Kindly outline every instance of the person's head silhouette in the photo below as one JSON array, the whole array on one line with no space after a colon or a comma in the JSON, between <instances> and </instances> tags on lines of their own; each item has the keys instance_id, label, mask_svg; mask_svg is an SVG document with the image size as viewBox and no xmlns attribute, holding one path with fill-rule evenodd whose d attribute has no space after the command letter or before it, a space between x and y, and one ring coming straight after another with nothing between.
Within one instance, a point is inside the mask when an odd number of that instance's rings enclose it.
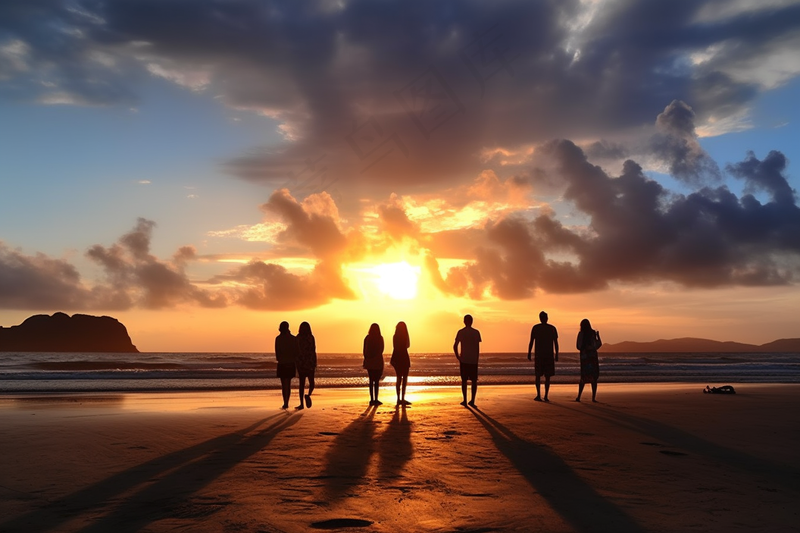
<instances>
[{"instance_id":1,"label":"person's head silhouette","mask_svg":"<svg viewBox=\"0 0 800 533\"><path fill-rule=\"evenodd\" d=\"M580 330L585 332L592 331L592 328L589 320L587 319L583 319L580 323Z\"/></svg>"},{"instance_id":2,"label":"person's head silhouette","mask_svg":"<svg viewBox=\"0 0 800 533\"><path fill-rule=\"evenodd\" d=\"M467 314L468 315L465 315L463 320L465 325L468 327L471 327L473 322L473 318L471 315Z\"/></svg>"},{"instance_id":3,"label":"person's head silhouette","mask_svg":"<svg viewBox=\"0 0 800 533\"><path fill-rule=\"evenodd\" d=\"M375 335L380 336L381 334L380 328L378 324L374 323L370 326L368 334L371 335Z\"/></svg>"},{"instance_id":4,"label":"person's head silhouette","mask_svg":"<svg viewBox=\"0 0 800 533\"><path fill-rule=\"evenodd\" d=\"M287 321L282 321L279 326L279 331L282 333L290 333L290 329L289 324Z\"/></svg>"},{"instance_id":5,"label":"person's head silhouette","mask_svg":"<svg viewBox=\"0 0 800 533\"><path fill-rule=\"evenodd\" d=\"M540 321L542 323L547 323L548 321L548 316L546 312L545 311L541 311L539 315Z\"/></svg>"},{"instance_id":6,"label":"person's head silhouette","mask_svg":"<svg viewBox=\"0 0 800 533\"><path fill-rule=\"evenodd\" d=\"M298 332L299 335L303 335L308 336L312 335L312 332L309 323L304 321L299 325Z\"/></svg>"}]
</instances>

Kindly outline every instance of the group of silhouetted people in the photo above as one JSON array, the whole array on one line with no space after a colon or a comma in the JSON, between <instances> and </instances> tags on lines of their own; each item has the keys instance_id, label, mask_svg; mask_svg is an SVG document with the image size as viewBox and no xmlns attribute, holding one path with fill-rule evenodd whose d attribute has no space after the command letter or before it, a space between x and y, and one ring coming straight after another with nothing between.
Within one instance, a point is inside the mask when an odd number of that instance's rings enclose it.
<instances>
[{"instance_id":1,"label":"group of silhouetted people","mask_svg":"<svg viewBox=\"0 0 800 533\"><path fill-rule=\"evenodd\" d=\"M314 389L314 376L317 363L315 339L307 322L301 323L296 337L291 334L288 322L281 322L279 329L280 333L275 340L275 351L277 362L277 375L281 381L283 409L287 409L291 393L291 379L298 375L300 382L299 389L300 403L295 409L301 409L312 406L311 396ZM555 373L555 364L558 360L559 349L557 328L548 323L548 314L543 311L539 314L540 323L532 326L527 358L534 361L536 396L534 401L549 402L550 379ZM472 326L474 318L470 315L464 315L464 327L457 332L453 349L460 366L462 397L461 405L475 407L478 384L478 365L482 340L480 332ZM575 346L580 354L580 379L576 401L580 401L586 383L591 383L592 401L596 402L597 382L599 375L598 349L603 345L598 331L593 330L588 319L582 319ZM380 382L383 376L385 343L378 324L373 322L363 343L363 368L367 370L369 381L370 406L382 405L378 398ZM396 384L397 406L412 405L405 398L410 366L409 348L410 338L406 323L401 321L396 325L390 362L397 376ZM467 402L468 383L471 383L471 396ZM544 397L541 393L541 379L544 375ZM304 395L306 378L309 383L308 393Z\"/></svg>"}]
</instances>

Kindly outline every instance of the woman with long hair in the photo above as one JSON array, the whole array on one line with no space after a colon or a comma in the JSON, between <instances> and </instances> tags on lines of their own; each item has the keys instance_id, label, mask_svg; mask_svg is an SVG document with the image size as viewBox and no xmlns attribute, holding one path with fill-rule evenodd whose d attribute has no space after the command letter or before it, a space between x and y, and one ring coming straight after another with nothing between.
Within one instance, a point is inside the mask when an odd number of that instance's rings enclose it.
<instances>
[{"instance_id":1,"label":"woman with long hair","mask_svg":"<svg viewBox=\"0 0 800 533\"><path fill-rule=\"evenodd\" d=\"M296 360L296 364L299 381L299 391L300 403L296 409L310 408L312 404L311 396L315 387L315 371L317 364L317 358L315 342L309 322L302 322L299 327L297 338L299 352ZM308 379L309 386L307 394L304 395L306 379Z\"/></svg>"},{"instance_id":2,"label":"woman with long hair","mask_svg":"<svg viewBox=\"0 0 800 533\"><path fill-rule=\"evenodd\" d=\"M295 362L298 352L298 345L296 337L291 334L288 322L284 321L279 324L279 334L275 339L275 352L277 363L277 377L280 378L282 391L283 402L282 409L288 409L288 404L291 392L291 380L295 376L296 370Z\"/></svg>"},{"instance_id":3,"label":"woman with long hair","mask_svg":"<svg viewBox=\"0 0 800 533\"><path fill-rule=\"evenodd\" d=\"M408 330L405 322L401 321L397 324L393 339L393 350L390 362L391 366L395 369L397 378L396 384L397 400L397 405L410 405L411 403L405 400L405 396L408 376L410 368L410 359L408 349L410 346L410 340Z\"/></svg>"},{"instance_id":4,"label":"woman with long hair","mask_svg":"<svg viewBox=\"0 0 800 533\"><path fill-rule=\"evenodd\" d=\"M588 319L583 319L580 323L580 330L577 337L576 346L580 353L580 360L581 374L576 401L580 402L582 393L586 382L590 382L592 389L592 401L596 402L597 381L599 376L599 363L597 350L603 345L598 331L593 330Z\"/></svg>"},{"instance_id":5,"label":"woman with long hair","mask_svg":"<svg viewBox=\"0 0 800 533\"><path fill-rule=\"evenodd\" d=\"M378 399L379 384L383 374L384 364L383 356L384 346L384 340L381 334L379 324L373 323L370 327L368 334L364 339L363 348L363 367L368 371L370 395L370 405L373 406L383 404Z\"/></svg>"}]
</instances>

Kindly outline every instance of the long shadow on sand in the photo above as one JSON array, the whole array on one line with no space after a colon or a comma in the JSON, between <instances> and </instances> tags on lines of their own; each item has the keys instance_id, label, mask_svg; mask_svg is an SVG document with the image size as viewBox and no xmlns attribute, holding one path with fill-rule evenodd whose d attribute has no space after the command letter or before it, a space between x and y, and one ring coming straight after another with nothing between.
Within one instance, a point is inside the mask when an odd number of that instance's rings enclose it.
<instances>
[{"instance_id":1,"label":"long shadow on sand","mask_svg":"<svg viewBox=\"0 0 800 533\"><path fill-rule=\"evenodd\" d=\"M471 408L472 413L490 434L498 450L506 456L525 479L550 505L565 521L578 531L595 531L600 530L620 532L640 532L645 531L631 517L599 494L583 480L556 454L544 447L527 441L519 437L503 425L484 413Z\"/></svg>"},{"instance_id":2,"label":"long shadow on sand","mask_svg":"<svg viewBox=\"0 0 800 533\"><path fill-rule=\"evenodd\" d=\"M46 506L0 524L0 531L49 531L78 516L93 511L99 512L104 507L115 502L115 498L127 491L141 489L136 493L123 499L112 512L96 520L81 531L137 531L153 521L170 516L194 493L246 458L264 448L280 432L298 422L302 415L279 413L259 421L244 429L217 437L191 447L168 454L128 469L93 485L51 502ZM270 424L253 435L246 435L266 423ZM168 472L164 477L157 477Z\"/></svg>"},{"instance_id":3,"label":"long shadow on sand","mask_svg":"<svg viewBox=\"0 0 800 533\"><path fill-rule=\"evenodd\" d=\"M398 406L386 428L378 439L378 449L379 465L378 472L380 480L390 480L400 477L405 465L413 456L413 445L411 439L412 425L408 419L406 406Z\"/></svg>"},{"instance_id":4,"label":"long shadow on sand","mask_svg":"<svg viewBox=\"0 0 800 533\"><path fill-rule=\"evenodd\" d=\"M324 497L327 501L331 502L341 499L351 487L359 484L366 475L371 457L375 451L375 443L374 438L375 428L374 417L378 407L371 406L346 427L336 438L325 455L325 467L323 473L320 477L324 482Z\"/></svg>"},{"instance_id":5,"label":"long shadow on sand","mask_svg":"<svg viewBox=\"0 0 800 533\"><path fill-rule=\"evenodd\" d=\"M670 425L624 413L605 407L599 407L590 411L556 404L555 405L588 416L592 416L624 428L646 435L651 439L660 441L668 445L677 447L697 455L705 456L714 461L723 463L728 467L744 471L751 474L768 477L774 481L794 490L800 490L800 470L792 466L758 458L746 453L716 444Z\"/></svg>"}]
</instances>

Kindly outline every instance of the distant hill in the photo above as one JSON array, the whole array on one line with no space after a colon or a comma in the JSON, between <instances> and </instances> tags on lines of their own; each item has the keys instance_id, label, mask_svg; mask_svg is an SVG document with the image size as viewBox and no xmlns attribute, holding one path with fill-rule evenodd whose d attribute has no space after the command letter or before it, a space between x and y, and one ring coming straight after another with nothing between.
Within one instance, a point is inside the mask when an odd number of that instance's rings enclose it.
<instances>
[{"instance_id":1,"label":"distant hill","mask_svg":"<svg viewBox=\"0 0 800 533\"><path fill-rule=\"evenodd\" d=\"M0 351L45 352L92 352L139 353L129 337L126 327L114 318L106 316L100 317L80 314L76 314L71 317L64 313L58 312L51 316L45 315L35 315L28 318L21 324L7 328L0 326Z\"/></svg>"},{"instance_id":2,"label":"distant hill","mask_svg":"<svg viewBox=\"0 0 800 533\"><path fill-rule=\"evenodd\" d=\"M640 342L626 341L614 344L603 344L602 352L656 353L697 352L749 352L753 353L784 352L800 352L800 338L777 340L766 344L758 345L726 341L719 341L697 338L680 338L671 340L661 339L650 342Z\"/></svg>"}]
</instances>

